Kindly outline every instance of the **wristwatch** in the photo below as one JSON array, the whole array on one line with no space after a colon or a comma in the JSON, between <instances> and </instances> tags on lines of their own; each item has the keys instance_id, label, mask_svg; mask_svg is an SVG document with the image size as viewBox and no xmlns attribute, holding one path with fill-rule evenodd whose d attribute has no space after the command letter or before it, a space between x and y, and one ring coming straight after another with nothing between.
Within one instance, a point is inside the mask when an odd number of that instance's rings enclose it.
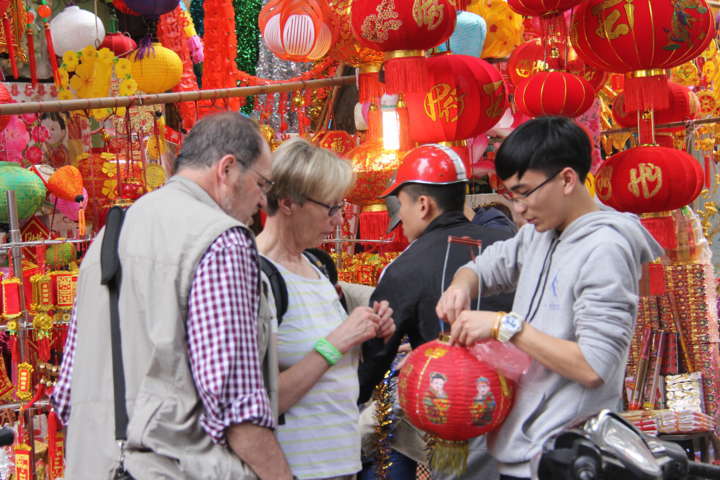
<instances>
[{"instance_id":1,"label":"wristwatch","mask_svg":"<svg viewBox=\"0 0 720 480\"><path fill-rule=\"evenodd\" d=\"M504 343L509 341L512 337L523 329L524 322L521 316L514 312L510 312L501 317L497 328L496 337L497 340Z\"/></svg>"}]
</instances>

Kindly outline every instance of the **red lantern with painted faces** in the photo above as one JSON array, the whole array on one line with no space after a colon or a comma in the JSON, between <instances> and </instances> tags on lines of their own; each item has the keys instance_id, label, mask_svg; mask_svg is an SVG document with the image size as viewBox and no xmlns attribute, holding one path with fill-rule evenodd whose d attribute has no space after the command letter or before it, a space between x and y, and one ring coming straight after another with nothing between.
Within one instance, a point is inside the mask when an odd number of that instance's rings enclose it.
<instances>
[{"instance_id":1,"label":"red lantern with painted faces","mask_svg":"<svg viewBox=\"0 0 720 480\"><path fill-rule=\"evenodd\" d=\"M494 430L502 424L512 406L515 384L484 362L480 361L465 348L451 345L441 341L431 341L413 350L409 355L400 373L398 385L398 399L405 415L414 426L435 436L435 447L445 448L444 454L449 454L447 450L460 445L470 439Z\"/></svg>"},{"instance_id":2,"label":"red lantern with painted faces","mask_svg":"<svg viewBox=\"0 0 720 480\"><path fill-rule=\"evenodd\" d=\"M631 111L668 108L666 69L685 63L700 54L714 37L715 29L713 15L704 0L641 0L625 1L587 0L574 10L571 32L572 43L580 57L593 67L611 72L626 73L626 110Z\"/></svg>"},{"instance_id":3,"label":"red lantern with painted faces","mask_svg":"<svg viewBox=\"0 0 720 480\"><path fill-rule=\"evenodd\" d=\"M606 204L618 210L636 213L650 213L676 209L689 204L698 196L703 186L704 177L702 168L694 157L681 150L657 146L641 146L624 151L610 157L603 163L596 176L596 191L599 199Z\"/></svg>"},{"instance_id":4,"label":"red lantern with painted faces","mask_svg":"<svg viewBox=\"0 0 720 480\"><path fill-rule=\"evenodd\" d=\"M318 60L328 52L333 41L333 35L329 25L328 12L323 2L315 0L271 0L261 10L258 21L259 27L268 48L281 59L298 62L306 62Z\"/></svg>"},{"instance_id":5,"label":"red lantern with painted faces","mask_svg":"<svg viewBox=\"0 0 720 480\"><path fill-rule=\"evenodd\" d=\"M521 15L530 16L537 16L541 17L546 16L556 15L581 3L584 0L508 0L507 3L514 11Z\"/></svg>"},{"instance_id":6,"label":"red lantern with painted faces","mask_svg":"<svg viewBox=\"0 0 720 480\"><path fill-rule=\"evenodd\" d=\"M483 60L472 56L449 54L443 54L428 58L429 79L421 93L413 93L405 95L410 121L408 125L410 137L416 143L451 142L474 137L488 130L499 121L507 107L507 98L506 89L500 73L496 68Z\"/></svg>"},{"instance_id":7,"label":"red lantern with painted faces","mask_svg":"<svg viewBox=\"0 0 720 480\"><path fill-rule=\"evenodd\" d=\"M595 96L595 91L590 83L582 77L565 72L540 72L533 75L519 84L516 89L514 99L517 109L521 112L532 117L547 115L558 115L570 117L576 117L584 113L592 106Z\"/></svg>"},{"instance_id":8,"label":"red lantern with painted faces","mask_svg":"<svg viewBox=\"0 0 720 480\"><path fill-rule=\"evenodd\" d=\"M423 51L435 47L449 38L455 28L456 20L455 2L450 0L365 0L352 2L351 9L352 30L358 42L365 47L385 52L385 77L388 93L418 92L423 88L426 74Z\"/></svg>"}]
</instances>

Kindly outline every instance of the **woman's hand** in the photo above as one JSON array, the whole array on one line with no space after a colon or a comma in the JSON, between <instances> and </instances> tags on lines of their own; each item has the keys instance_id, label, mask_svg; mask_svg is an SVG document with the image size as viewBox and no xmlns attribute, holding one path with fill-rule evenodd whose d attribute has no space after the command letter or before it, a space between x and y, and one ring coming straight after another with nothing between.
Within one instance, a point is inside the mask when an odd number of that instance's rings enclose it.
<instances>
[{"instance_id":1,"label":"woman's hand","mask_svg":"<svg viewBox=\"0 0 720 480\"><path fill-rule=\"evenodd\" d=\"M341 353L345 354L354 346L362 343L378 335L378 326L380 323L380 317L371 307L362 306L354 309L343 323L334 330L327 336L327 340L335 346Z\"/></svg>"},{"instance_id":2,"label":"woman's hand","mask_svg":"<svg viewBox=\"0 0 720 480\"><path fill-rule=\"evenodd\" d=\"M498 318L498 312L484 311L474 311L466 310L461 312L452 324L450 339L450 344L458 344L462 346L470 346L478 341L487 339L492 337L492 331Z\"/></svg>"},{"instance_id":3,"label":"woman's hand","mask_svg":"<svg viewBox=\"0 0 720 480\"><path fill-rule=\"evenodd\" d=\"M456 321L463 311L469 310L470 306L470 295L467 289L457 286L451 285L442 295L439 300L436 307L436 314L440 319L452 324Z\"/></svg>"},{"instance_id":4,"label":"woman's hand","mask_svg":"<svg viewBox=\"0 0 720 480\"><path fill-rule=\"evenodd\" d=\"M395 333L396 327L392 317L393 311L386 299L380 302L376 301L373 302L373 310L379 317L377 337L385 340L386 341Z\"/></svg>"}]
</instances>

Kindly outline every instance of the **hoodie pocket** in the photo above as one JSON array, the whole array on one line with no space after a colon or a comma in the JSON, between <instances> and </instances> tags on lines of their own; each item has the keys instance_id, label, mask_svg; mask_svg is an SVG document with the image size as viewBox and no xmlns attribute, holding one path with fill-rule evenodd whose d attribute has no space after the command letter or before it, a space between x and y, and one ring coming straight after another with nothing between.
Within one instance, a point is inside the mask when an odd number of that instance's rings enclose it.
<instances>
[{"instance_id":1,"label":"hoodie pocket","mask_svg":"<svg viewBox=\"0 0 720 480\"><path fill-rule=\"evenodd\" d=\"M525 402L530 404L526 407L520 405L516 405L515 408L522 408L522 411L527 412L520 425L519 433L520 437L528 447L527 450L528 452L535 447L535 443L537 440L537 434L533 435L533 425L545 412L546 402L547 398L546 394L538 392L531 402L527 401Z\"/></svg>"}]
</instances>

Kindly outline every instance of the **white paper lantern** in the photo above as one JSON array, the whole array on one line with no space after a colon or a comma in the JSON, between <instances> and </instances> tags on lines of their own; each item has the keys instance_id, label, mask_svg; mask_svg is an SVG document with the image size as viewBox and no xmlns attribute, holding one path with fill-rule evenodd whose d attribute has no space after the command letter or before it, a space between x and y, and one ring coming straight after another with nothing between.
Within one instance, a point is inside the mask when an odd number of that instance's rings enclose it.
<instances>
[{"instance_id":1,"label":"white paper lantern","mask_svg":"<svg viewBox=\"0 0 720 480\"><path fill-rule=\"evenodd\" d=\"M81 9L77 6L69 6L55 16L50 23L50 27L55 51L58 56L62 56L66 51L79 51L89 45L96 47L100 45L104 39L105 35L105 28L100 18L90 11Z\"/></svg>"}]
</instances>

